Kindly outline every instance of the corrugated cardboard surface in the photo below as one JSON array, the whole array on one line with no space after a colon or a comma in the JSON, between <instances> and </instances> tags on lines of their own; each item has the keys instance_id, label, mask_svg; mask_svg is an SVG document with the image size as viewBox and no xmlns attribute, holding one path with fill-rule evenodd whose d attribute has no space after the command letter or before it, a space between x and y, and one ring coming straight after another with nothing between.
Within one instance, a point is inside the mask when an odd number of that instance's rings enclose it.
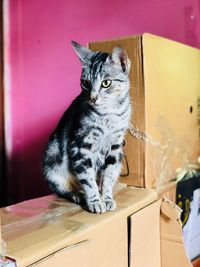
<instances>
[{"instance_id":1,"label":"corrugated cardboard surface","mask_svg":"<svg viewBox=\"0 0 200 267\"><path fill-rule=\"evenodd\" d=\"M17 260L17 267L30 266L46 267L55 266L96 267L110 267L112 266L123 267L131 266L136 267L167 267L171 266L176 267L190 267L192 266L185 253L182 237L182 233L180 221L180 210L176 205L166 201L157 200L157 195L153 190L133 188L126 188L119 191L116 196L118 207L117 211L108 213L101 215L90 214L82 210L76 205L60 199L54 196L49 196L20 203L0 210L3 221L2 233L7 249L7 255ZM12 260L9 264L4 266L16 266Z\"/></svg>"},{"instance_id":2,"label":"corrugated cardboard surface","mask_svg":"<svg viewBox=\"0 0 200 267\"><path fill-rule=\"evenodd\" d=\"M200 179L198 170L197 171L189 172L183 177L183 179L178 182L170 182L164 186L159 190L158 195L164 197L177 204L182 210L181 214L181 218L183 230L183 238L185 246L186 251L190 259L192 260L196 258L200 255L200 216L199 212L200 204Z\"/></svg>"},{"instance_id":3,"label":"corrugated cardboard surface","mask_svg":"<svg viewBox=\"0 0 200 267\"><path fill-rule=\"evenodd\" d=\"M107 266L115 266L119 267L128 265L128 258L127 227L127 223L126 219L123 215L121 218L110 218L109 221L103 223L99 223L96 227L88 229L85 233L81 233L72 241L76 243L56 252L46 259L42 260L38 263L39 267L60 266L64 264L67 266L82 267Z\"/></svg>"},{"instance_id":4,"label":"corrugated cardboard surface","mask_svg":"<svg viewBox=\"0 0 200 267\"><path fill-rule=\"evenodd\" d=\"M169 200L174 203L176 203L176 194L177 182L175 181L170 181L159 188L158 193L159 197L163 197Z\"/></svg>"},{"instance_id":5,"label":"corrugated cardboard surface","mask_svg":"<svg viewBox=\"0 0 200 267\"><path fill-rule=\"evenodd\" d=\"M176 168L184 167L187 161L191 161L196 162L200 151L200 141L198 120L197 103L200 93L200 50L175 42L166 39L151 35L145 34L142 39L143 47L143 55L145 91L145 109L146 131L153 139L158 140L163 147L160 151L161 154L157 153L157 163L155 147L148 143L146 145L145 166L146 187L152 187L151 180L156 178L158 186L176 177ZM153 177L148 177L150 173Z\"/></svg>"},{"instance_id":6,"label":"corrugated cardboard surface","mask_svg":"<svg viewBox=\"0 0 200 267\"><path fill-rule=\"evenodd\" d=\"M69 266L85 266L89 267L98 266L106 266L110 267L114 259L114 266L127 266L128 262L128 242L127 217L151 203L157 199L157 195L153 190L126 188L121 190L116 196L118 208L115 212L111 212L101 215L91 214L83 210L76 205L60 199L53 196L49 196L17 204L0 210L2 221L2 236L6 245L7 251L6 255L16 259L19 266L28 266L39 261L39 266L54 266L60 264L62 267L62 260L65 258L65 262L69 261ZM48 264L44 259L50 257ZM79 256L74 257L77 250ZM73 257L64 258L69 254Z\"/></svg>"},{"instance_id":7,"label":"corrugated cardboard surface","mask_svg":"<svg viewBox=\"0 0 200 267\"><path fill-rule=\"evenodd\" d=\"M131 236L130 245L130 267L147 267L145 266L152 267L161 267L160 248L160 209L161 201L158 201L139 211L130 217L130 238ZM140 240L140 243L135 241Z\"/></svg>"},{"instance_id":8,"label":"corrugated cardboard surface","mask_svg":"<svg viewBox=\"0 0 200 267\"><path fill-rule=\"evenodd\" d=\"M123 47L127 52L132 63L130 75L131 87L130 93L133 105L133 112L131 121L139 130L139 139L133 138L129 131L126 138L127 144L124 151L127 156L129 168L129 174L120 181L136 186L149 187L158 187L164 184L168 181L176 177L176 168L183 167L190 161L196 162L197 157L200 153L199 119L199 114L198 99L200 99L200 51L191 47L159 37L148 34L139 36L135 36L114 40L109 40L101 42L90 43L89 47L95 51L97 50L111 52L113 47L118 46ZM127 172L125 161L123 173Z\"/></svg>"},{"instance_id":9,"label":"corrugated cardboard surface","mask_svg":"<svg viewBox=\"0 0 200 267\"><path fill-rule=\"evenodd\" d=\"M171 266L176 267L187 267L192 266L191 262L186 254L183 242L181 222L180 219L180 214L181 210L176 205L171 203L167 201L163 201L161 207L160 227L161 239L161 266L163 267L167 267Z\"/></svg>"}]
</instances>

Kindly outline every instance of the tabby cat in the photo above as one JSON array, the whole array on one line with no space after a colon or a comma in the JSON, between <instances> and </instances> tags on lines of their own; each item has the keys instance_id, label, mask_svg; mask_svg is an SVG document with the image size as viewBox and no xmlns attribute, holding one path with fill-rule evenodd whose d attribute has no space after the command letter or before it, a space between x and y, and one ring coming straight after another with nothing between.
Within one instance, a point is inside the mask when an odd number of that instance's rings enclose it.
<instances>
[{"instance_id":1,"label":"tabby cat","mask_svg":"<svg viewBox=\"0 0 200 267\"><path fill-rule=\"evenodd\" d=\"M116 182L120 174L123 154L122 148L125 132L128 127L131 110L129 92L129 80L128 76L130 68L130 61L124 49L115 47L111 54L100 52L94 52L72 40L72 45L82 64L81 85L82 90L80 94L65 112L60 121L56 129L51 136L44 153L43 166L44 176L50 187L57 195L84 206L89 212L96 213L103 213L107 211L112 211L116 209L116 204L113 198L113 186Z\"/></svg>"}]
</instances>

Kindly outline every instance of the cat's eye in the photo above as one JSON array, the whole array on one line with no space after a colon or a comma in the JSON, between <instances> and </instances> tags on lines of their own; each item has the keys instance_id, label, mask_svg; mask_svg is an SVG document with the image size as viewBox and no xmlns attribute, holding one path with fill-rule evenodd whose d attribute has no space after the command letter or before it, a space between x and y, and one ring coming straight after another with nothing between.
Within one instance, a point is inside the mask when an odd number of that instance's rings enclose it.
<instances>
[{"instance_id":1,"label":"cat's eye","mask_svg":"<svg viewBox=\"0 0 200 267\"><path fill-rule=\"evenodd\" d=\"M91 85L91 84L89 80L81 80L81 84L85 89L89 89Z\"/></svg>"},{"instance_id":2,"label":"cat's eye","mask_svg":"<svg viewBox=\"0 0 200 267\"><path fill-rule=\"evenodd\" d=\"M111 80L103 80L101 84L101 85L103 88L107 88L110 87L110 86L112 82Z\"/></svg>"}]
</instances>

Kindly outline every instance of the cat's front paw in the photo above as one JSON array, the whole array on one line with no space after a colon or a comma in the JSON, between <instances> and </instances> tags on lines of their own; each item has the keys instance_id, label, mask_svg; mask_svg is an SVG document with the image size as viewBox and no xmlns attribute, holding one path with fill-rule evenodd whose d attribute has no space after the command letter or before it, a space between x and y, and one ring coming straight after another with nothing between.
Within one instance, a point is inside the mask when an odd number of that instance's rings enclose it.
<instances>
[{"instance_id":1,"label":"cat's front paw","mask_svg":"<svg viewBox=\"0 0 200 267\"><path fill-rule=\"evenodd\" d=\"M104 201L106 208L107 211L114 211L116 208L117 207L116 202L112 199L110 200L106 200Z\"/></svg>"},{"instance_id":2,"label":"cat's front paw","mask_svg":"<svg viewBox=\"0 0 200 267\"><path fill-rule=\"evenodd\" d=\"M104 202L98 201L96 202L91 203L91 202L87 204L87 208L89 212L93 213L102 214L100 213L105 213L106 211L106 207Z\"/></svg>"}]
</instances>

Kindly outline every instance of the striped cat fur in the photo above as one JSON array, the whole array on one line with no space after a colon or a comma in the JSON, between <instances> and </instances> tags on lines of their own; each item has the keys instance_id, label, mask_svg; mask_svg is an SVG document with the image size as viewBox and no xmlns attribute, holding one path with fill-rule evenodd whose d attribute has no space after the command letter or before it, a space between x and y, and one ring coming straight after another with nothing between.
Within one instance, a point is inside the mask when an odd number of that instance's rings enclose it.
<instances>
[{"instance_id":1,"label":"striped cat fur","mask_svg":"<svg viewBox=\"0 0 200 267\"><path fill-rule=\"evenodd\" d=\"M89 212L96 213L102 213L116 209L116 204L113 198L113 187L117 180L120 174L123 154L122 147L125 133L128 128L131 110L129 91L129 79L130 61L124 49L118 47L114 48L111 54L100 52L94 52L73 41L72 42L73 47L80 60L82 66L81 83L82 90L80 94L71 104L62 117L57 127L51 136L44 152L43 167L44 176L50 187L57 195L79 204L86 208Z\"/></svg>"}]
</instances>

